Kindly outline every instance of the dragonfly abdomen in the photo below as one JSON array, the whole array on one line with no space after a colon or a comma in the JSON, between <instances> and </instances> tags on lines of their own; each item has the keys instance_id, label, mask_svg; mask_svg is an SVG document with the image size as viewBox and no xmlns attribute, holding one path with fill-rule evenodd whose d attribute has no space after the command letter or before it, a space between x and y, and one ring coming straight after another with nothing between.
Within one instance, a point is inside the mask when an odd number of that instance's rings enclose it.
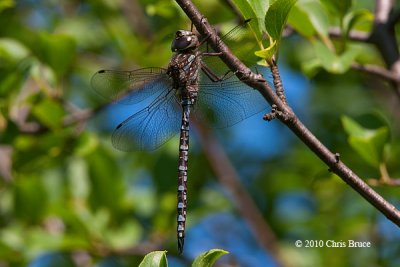
<instances>
[{"instance_id":1,"label":"dragonfly abdomen","mask_svg":"<svg viewBox=\"0 0 400 267\"><path fill-rule=\"evenodd\" d=\"M186 214L187 196L187 174L189 142L189 122L190 110L191 104L182 104L183 111L182 114L182 122L180 131L179 154L178 177L178 193L177 216L177 227L178 247L179 253L182 253L183 251L185 232Z\"/></svg>"}]
</instances>

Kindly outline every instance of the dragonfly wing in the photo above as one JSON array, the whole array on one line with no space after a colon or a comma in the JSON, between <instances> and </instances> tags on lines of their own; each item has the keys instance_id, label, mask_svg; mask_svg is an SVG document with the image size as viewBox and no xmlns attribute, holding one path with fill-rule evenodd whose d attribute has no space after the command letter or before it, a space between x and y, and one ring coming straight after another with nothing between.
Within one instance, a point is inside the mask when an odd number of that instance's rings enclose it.
<instances>
[{"instance_id":1,"label":"dragonfly wing","mask_svg":"<svg viewBox=\"0 0 400 267\"><path fill-rule=\"evenodd\" d=\"M257 63L261 58L256 57L253 51L259 50L257 44L258 43L254 41L254 37L250 29L250 24L254 23L254 20L248 20L243 23L235 27L228 32L220 36L222 42L224 42L237 57L248 66L251 66ZM218 56L207 56L207 52L216 52L205 42L200 48L200 50L204 56L202 58L203 63L212 69L214 73L218 76L222 76L231 71L229 69L226 65Z\"/></svg>"},{"instance_id":2,"label":"dragonfly wing","mask_svg":"<svg viewBox=\"0 0 400 267\"><path fill-rule=\"evenodd\" d=\"M258 91L246 85L234 76L230 78L219 82L212 82L209 80L201 83L198 99L198 114L200 111L200 116L206 116L209 121L217 128L224 128L235 124L267 108L267 103Z\"/></svg>"},{"instance_id":3,"label":"dragonfly wing","mask_svg":"<svg viewBox=\"0 0 400 267\"><path fill-rule=\"evenodd\" d=\"M93 89L102 96L108 99L124 104L134 104L142 101L152 95L163 90L171 84L169 77L166 73L166 69L160 68L144 68L139 70L129 71L101 70L94 74L91 80L91 84Z\"/></svg>"},{"instance_id":4,"label":"dragonfly wing","mask_svg":"<svg viewBox=\"0 0 400 267\"><path fill-rule=\"evenodd\" d=\"M163 144L177 133L180 127L181 109L175 97L174 90L170 89L167 94L164 93L159 95L149 106L134 114L117 126L112 135L112 142L114 147L122 151L143 150L154 150Z\"/></svg>"}]
</instances>

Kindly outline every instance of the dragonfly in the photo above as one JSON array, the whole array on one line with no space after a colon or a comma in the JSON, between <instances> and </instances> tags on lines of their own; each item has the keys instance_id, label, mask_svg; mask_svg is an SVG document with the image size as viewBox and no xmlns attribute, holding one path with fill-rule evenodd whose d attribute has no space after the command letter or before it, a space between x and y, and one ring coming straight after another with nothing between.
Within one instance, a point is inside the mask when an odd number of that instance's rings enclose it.
<instances>
[{"instance_id":1,"label":"dragonfly","mask_svg":"<svg viewBox=\"0 0 400 267\"><path fill-rule=\"evenodd\" d=\"M150 104L139 110L134 110L130 116L120 123L112 133L112 143L115 148L124 151L155 150L179 132L180 133L179 144L177 201L177 229L178 251L180 255L183 251L184 245L187 201L188 161L189 143L189 129L191 110L197 118L211 118L212 125L218 128L224 128L235 124L266 109L266 104L259 92L247 86L223 65L219 58L220 54L208 49L207 38L203 39L192 30L178 30L175 34L171 46L173 54L169 64L166 68L154 67L144 68L131 71L101 70L94 74L91 80L91 84L94 90L102 96L119 103L131 105L140 103L148 99ZM235 40L235 36L243 28L240 24L221 38L225 40Z\"/></svg>"}]
</instances>

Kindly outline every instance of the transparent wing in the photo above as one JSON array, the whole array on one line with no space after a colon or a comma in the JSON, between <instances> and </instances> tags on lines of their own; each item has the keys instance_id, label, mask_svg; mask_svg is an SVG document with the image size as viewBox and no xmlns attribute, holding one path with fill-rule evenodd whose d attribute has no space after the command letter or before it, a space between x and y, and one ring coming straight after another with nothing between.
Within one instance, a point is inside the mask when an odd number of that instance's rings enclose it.
<instances>
[{"instance_id":1,"label":"transparent wing","mask_svg":"<svg viewBox=\"0 0 400 267\"><path fill-rule=\"evenodd\" d=\"M166 69L152 67L154 68L145 68L132 71L101 70L94 74L91 80L91 84L93 89L102 96L108 99L124 104L134 104L142 101L157 92L164 91L166 86L169 87L170 83L169 77L166 73Z\"/></svg>"},{"instance_id":2,"label":"transparent wing","mask_svg":"<svg viewBox=\"0 0 400 267\"><path fill-rule=\"evenodd\" d=\"M170 89L166 95L164 92L157 97L149 106L134 114L117 126L112 135L112 143L114 147L122 151L143 150L154 150L163 144L172 137L179 131L181 119L181 109L175 97L174 90Z\"/></svg>"},{"instance_id":3,"label":"transparent wing","mask_svg":"<svg viewBox=\"0 0 400 267\"><path fill-rule=\"evenodd\" d=\"M225 34L220 37L221 39L239 59L243 62L248 66L255 65L259 59L254 55L254 51L259 50L257 47L257 43L254 39L254 37L250 29L250 24L254 22L254 18L253 20L247 20L243 23L235 27ZM203 55L202 60L208 67L210 67L217 76L222 76L230 71L224 62L217 56L206 56L207 52L216 52L205 42L200 49Z\"/></svg>"},{"instance_id":4,"label":"transparent wing","mask_svg":"<svg viewBox=\"0 0 400 267\"><path fill-rule=\"evenodd\" d=\"M211 81L204 71L201 72L200 90L198 95L198 107L196 111L196 116L206 117L215 127L222 128L233 125L267 108L267 103L258 91L246 85L235 76L218 56L208 56L204 53L213 52L206 44L200 49L203 53L202 62L212 73L212 75L224 79L221 81ZM221 40L226 43L233 52L249 66L254 65L258 60L253 53L257 45L253 37L249 28L252 21L249 20L244 23L237 26L221 37Z\"/></svg>"},{"instance_id":5,"label":"transparent wing","mask_svg":"<svg viewBox=\"0 0 400 267\"><path fill-rule=\"evenodd\" d=\"M196 115L203 117L205 116L215 127L220 128L231 126L267 108L267 103L259 92L253 88L249 87L239 80L235 75L230 78L219 82L212 82L207 77L203 77L198 95Z\"/></svg>"}]
</instances>

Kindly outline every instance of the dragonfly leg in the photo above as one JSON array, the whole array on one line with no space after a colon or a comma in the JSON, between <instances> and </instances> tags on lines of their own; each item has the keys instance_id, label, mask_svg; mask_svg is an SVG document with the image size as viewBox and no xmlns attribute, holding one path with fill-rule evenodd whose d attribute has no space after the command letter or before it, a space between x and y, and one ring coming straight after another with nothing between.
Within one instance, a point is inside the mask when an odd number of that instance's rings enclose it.
<instances>
[{"instance_id":1,"label":"dragonfly leg","mask_svg":"<svg viewBox=\"0 0 400 267\"><path fill-rule=\"evenodd\" d=\"M221 56L222 54L222 52L216 52L214 53L206 52L201 54L203 55L201 56Z\"/></svg>"},{"instance_id":2,"label":"dragonfly leg","mask_svg":"<svg viewBox=\"0 0 400 267\"><path fill-rule=\"evenodd\" d=\"M234 75L234 72L230 70L229 70L224 74L221 76L219 76L212 71L206 64L202 64L201 68L205 75L213 82L220 82L226 80L230 78Z\"/></svg>"}]
</instances>

